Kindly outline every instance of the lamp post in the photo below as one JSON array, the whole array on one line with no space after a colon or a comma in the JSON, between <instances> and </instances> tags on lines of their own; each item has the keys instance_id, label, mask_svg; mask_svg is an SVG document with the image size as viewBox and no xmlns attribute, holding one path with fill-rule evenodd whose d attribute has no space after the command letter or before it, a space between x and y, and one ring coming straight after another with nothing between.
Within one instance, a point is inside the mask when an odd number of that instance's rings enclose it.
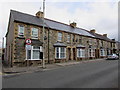
<instances>
[{"instance_id":1,"label":"lamp post","mask_svg":"<svg viewBox=\"0 0 120 90\"><path fill-rule=\"evenodd\" d=\"M44 44L45 44L44 42L44 38L45 34L44 36L45 32L44 34L45 30L44 32L45 26L44 28L45 22L44 18L45 14L45 0L43 0L43 57L42 64L42 68L45 68L45 64L44 55L45 57L44 52L45 47Z\"/></svg>"}]
</instances>

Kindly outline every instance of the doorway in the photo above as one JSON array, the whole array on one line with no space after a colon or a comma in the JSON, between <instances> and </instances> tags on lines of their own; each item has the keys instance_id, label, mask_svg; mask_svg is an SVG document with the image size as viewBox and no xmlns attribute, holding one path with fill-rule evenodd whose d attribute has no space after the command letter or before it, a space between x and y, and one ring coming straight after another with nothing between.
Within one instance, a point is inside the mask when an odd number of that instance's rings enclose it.
<instances>
[{"instance_id":1,"label":"doorway","mask_svg":"<svg viewBox=\"0 0 120 90\"><path fill-rule=\"evenodd\" d=\"M76 60L76 55L75 48L73 48L73 60Z\"/></svg>"},{"instance_id":2,"label":"doorway","mask_svg":"<svg viewBox=\"0 0 120 90\"><path fill-rule=\"evenodd\" d=\"M99 58L100 57L99 54L99 49L95 49L95 58Z\"/></svg>"},{"instance_id":3,"label":"doorway","mask_svg":"<svg viewBox=\"0 0 120 90\"><path fill-rule=\"evenodd\" d=\"M68 60L71 60L71 48L68 48Z\"/></svg>"}]
</instances>

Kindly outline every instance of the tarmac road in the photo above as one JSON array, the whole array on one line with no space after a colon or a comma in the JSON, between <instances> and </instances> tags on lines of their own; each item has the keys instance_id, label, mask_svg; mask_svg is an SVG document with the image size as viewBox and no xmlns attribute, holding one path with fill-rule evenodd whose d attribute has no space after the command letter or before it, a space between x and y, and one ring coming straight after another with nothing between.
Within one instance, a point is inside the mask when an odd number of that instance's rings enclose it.
<instances>
[{"instance_id":1,"label":"tarmac road","mask_svg":"<svg viewBox=\"0 0 120 90\"><path fill-rule=\"evenodd\" d=\"M3 78L3 85L2 83L3 88L118 88L118 60L100 60L102 61L97 61L84 63L80 63L75 65L66 66L56 69L46 71L31 73L24 74L12 77L7 78Z\"/></svg>"}]
</instances>

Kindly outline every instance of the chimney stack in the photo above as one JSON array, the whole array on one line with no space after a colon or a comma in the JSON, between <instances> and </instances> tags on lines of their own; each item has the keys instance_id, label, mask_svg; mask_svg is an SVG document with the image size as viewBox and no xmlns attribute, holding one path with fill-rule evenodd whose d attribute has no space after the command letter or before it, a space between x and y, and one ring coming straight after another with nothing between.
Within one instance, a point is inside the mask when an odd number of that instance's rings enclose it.
<instances>
[{"instance_id":1,"label":"chimney stack","mask_svg":"<svg viewBox=\"0 0 120 90\"><path fill-rule=\"evenodd\" d=\"M43 12L39 11L36 13L36 17L41 18L43 18L44 14L43 16Z\"/></svg>"},{"instance_id":2,"label":"chimney stack","mask_svg":"<svg viewBox=\"0 0 120 90\"><path fill-rule=\"evenodd\" d=\"M115 39L112 39L112 41L115 41Z\"/></svg>"},{"instance_id":3,"label":"chimney stack","mask_svg":"<svg viewBox=\"0 0 120 90\"><path fill-rule=\"evenodd\" d=\"M107 37L107 34L103 34L103 36Z\"/></svg>"},{"instance_id":4,"label":"chimney stack","mask_svg":"<svg viewBox=\"0 0 120 90\"><path fill-rule=\"evenodd\" d=\"M74 23L70 23L70 26L74 28L76 27L77 23L73 22Z\"/></svg>"},{"instance_id":5,"label":"chimney stack","mask_svg":"<svg viewBox=\"0 0 120 90\"><path fill-rule=\"evenodd\" d=\"M95 33L96 31L97 30L93 29L89 31L92 33Z\"/></svg>"}]
</instances>

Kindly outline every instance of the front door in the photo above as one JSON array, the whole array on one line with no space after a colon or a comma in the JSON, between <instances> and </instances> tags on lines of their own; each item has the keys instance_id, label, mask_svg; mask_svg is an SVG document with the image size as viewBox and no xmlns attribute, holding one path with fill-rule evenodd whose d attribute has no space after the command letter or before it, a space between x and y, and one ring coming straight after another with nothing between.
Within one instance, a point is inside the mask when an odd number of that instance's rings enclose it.
<instances>
[{"instance_id":1,"label":"front door","mask_svg":"<svg viewBox=\"0 0 120 90\"><path fill-rule=\"evenodd\" d=\"M71 48L68 48L68 60L71 60Z\"/></svg>"},{"instance_id":2,"label":"front door","mask_svg":"<svg viewBox=\"0 0 120 90\"><path fill-rule=\"evenodd\" d=\"M95 51L95 58L98 58L98 53L96 48Z\"/></svg>"},{"instance_id":3,"label":"front door","mask_svg":"<svg viewBox=\"0 0 120 90\"><path fill-rule=\"evenodd\" d=\"M95 58L99 58L99 49L95 49Z\"/></svg>"},{"instance_id":4,"label":"front door","mask_svg":"<svg viewBox=\"0 0 120 90\"><path fill-rule=\"evenodd\" d=\"M76 60L76 55L75 48L73 48L73 60Z\"/></svg>"}]
</instances>

